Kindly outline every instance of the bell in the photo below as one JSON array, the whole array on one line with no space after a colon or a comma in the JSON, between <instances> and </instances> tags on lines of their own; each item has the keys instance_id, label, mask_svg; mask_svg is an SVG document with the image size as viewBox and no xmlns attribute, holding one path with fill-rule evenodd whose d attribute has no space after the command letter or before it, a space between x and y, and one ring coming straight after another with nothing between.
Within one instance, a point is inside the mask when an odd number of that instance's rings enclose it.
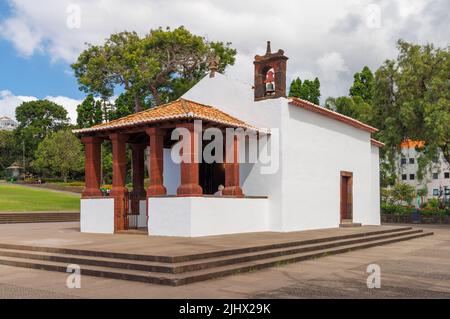
<instances>
[{"instance_id":1,"label":"bell","mask_svg":"<svg viewBox=\"0 0 450 319\"><path fill-rule=\"evenodd\" d=\"M266 84L266 93L273 93L275 91L274 84L271 82L267 83Z\"/></svg>"}]
</instances>

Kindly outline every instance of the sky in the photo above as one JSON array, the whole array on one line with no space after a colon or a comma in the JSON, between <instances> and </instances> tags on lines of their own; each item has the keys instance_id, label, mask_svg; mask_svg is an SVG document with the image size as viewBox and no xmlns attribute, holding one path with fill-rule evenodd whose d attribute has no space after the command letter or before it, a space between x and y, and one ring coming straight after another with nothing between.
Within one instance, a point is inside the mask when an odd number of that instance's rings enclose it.
<instances>
[{"instance_id":1,"label":"sky","mask_svg":"<svg viewBox=\"0 0 450 319\"><path fill-rule=\"evenodd\" d=\"M272 51L283 49L288 57L288 82L298 76L303 79L318 77L321 81L322 102L329 96L347 95L355 73L367 65L374 71L387 59L395 58L397 54L396 43L399 38L421 44L432 43L439 47L447 47L450 43L450 0L302 0L298 1L272 0L126 0L0 0L0 116L6 115L14 118L14 109L24 101L46 98L62 105L67 109L72 121L76 121L76 107L84 98L84 93L80 92L70 66L86 47L86 43L100 44L112 33L126 30L135 31L142 35L154 28L167 26L174 28L183 25L195 34L205 36L208 40L230 42L238 51L236 64L225 71L229 76L251 84L253 76L253 60L255 55L265 53L266 40L272 41Z\"/></svg>"}]
</instances>

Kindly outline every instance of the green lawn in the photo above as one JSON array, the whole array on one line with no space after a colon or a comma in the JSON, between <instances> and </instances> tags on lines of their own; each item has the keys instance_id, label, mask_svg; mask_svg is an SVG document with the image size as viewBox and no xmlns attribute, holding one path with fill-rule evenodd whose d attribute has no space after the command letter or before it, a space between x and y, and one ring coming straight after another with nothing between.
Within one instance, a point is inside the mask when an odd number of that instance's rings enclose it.
<instances>
[{"instance_id":1,"label":"green lawn","mask_svg":"<svg viewBox=\"0 0 450 319\"><path fill-rule=\"evenodd\" d=\"M74 195L66 193L57 192L11 184L0 183L0 212L22 212L45 211L79 211L80 207L80 196L75 194Z\"/></svg>"}]
</instances>

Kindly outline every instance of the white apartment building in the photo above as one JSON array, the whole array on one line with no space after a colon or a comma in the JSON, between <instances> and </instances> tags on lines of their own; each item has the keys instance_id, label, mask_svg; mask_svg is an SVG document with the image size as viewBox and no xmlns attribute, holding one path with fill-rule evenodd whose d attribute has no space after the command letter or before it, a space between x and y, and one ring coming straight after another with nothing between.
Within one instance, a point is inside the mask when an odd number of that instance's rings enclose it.
<instances>
[{"instance_id":1,"label":"white apartment building","mask_svg":"<svg viewBox=\"0 0 450 319\"><path fill-rule=\"evenodd\" d=\"M418 175L418 160L419 155L415 148L422 146L424 142L407 140L401 144L402 153L398 165L398 175L399 181L404 182L415 187L417 191L419 189L427 188L428 192L427 199L433 198L444 197L450 200L450 166L441 153L438 159L432 163L431 170L427 170L424 174L422 180L419 180Z\"/></svg>"}]
</instances>

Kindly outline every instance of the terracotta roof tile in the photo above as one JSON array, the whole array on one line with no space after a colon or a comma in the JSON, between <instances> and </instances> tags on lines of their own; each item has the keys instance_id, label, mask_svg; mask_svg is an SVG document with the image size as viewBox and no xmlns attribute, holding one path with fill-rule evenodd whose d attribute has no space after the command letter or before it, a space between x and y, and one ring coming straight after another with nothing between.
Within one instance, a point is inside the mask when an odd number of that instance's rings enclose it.
<instances>
[{"instance_id":1,"label":"terracotta roof tile","mask_svg":"<svg viewBox=\"0 0 450 319\"><path fill-rule=\"evenodd\" d=\"M203 120L232 127L237 127L259 131L263 131L249 125L243 121L225 113L214 107L205 105L184 99L180 99L173 102L153 108L137 113L115 120L96 125L89 128L74 130L73 133L87 133L128 127L177 119L194 119Z\"/></svg>"}]
</instances>

